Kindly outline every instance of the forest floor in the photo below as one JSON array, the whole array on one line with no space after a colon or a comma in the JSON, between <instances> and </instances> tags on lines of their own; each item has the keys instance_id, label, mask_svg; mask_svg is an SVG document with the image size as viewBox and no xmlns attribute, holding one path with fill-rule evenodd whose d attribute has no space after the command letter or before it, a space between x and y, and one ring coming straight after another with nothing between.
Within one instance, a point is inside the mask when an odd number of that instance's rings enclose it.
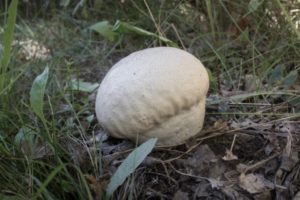
<instances>
[{"instance_id":1,"label":"forest floor","mask_svg":"<svg viewBox=\"0 0 300 200\"><path fill-rule=\"evenodd\" d=\"M219 16L213 24L209 17L203 21L196 5L181 3L163 6L156 10L154 4L144 8L143 13L138 4L124 3L119 1L116 15L102 9L100 16L83 19L66 12L62 12L51 18L18 18L13 44L9 84L10 89L0 106L0 198L33 199L104 199L104 194L110 179L118 167L136 146L132 141L113 138L103 131L97 121L94 109L96 89L111 66L131 52L149 47L175 45L190 52L200 59L209 71L210 77L210 87L207 98L205 123L202 132L184 144L174 147L156 147L115 192L111 199L171 199L176 200L199 199L253 199L257 200L270 199L300 199L300 84L299 76L300 62L300 51L299 34L295 34L289 23L273 24L267 21L274 18L260 15L259 10L252 11L247 17L233 18L232 16L222 19ZM44 78L41 83L44 87L42 99L33 100L33 85L39 75ZM115 32L111 28L117 18L133 26L128 29ZM222 29L213 29L214 24L221 24L223 19L231 21ZM90 27L98 21L103 22L97 31ZM165 19L159 23L153 22L153 17ZM226 5L237 12L236 4ZM224 4L220 3L220 8L225 9ZM104 21L105 17L114 20ZM137 13L131 15L132 9ZM171 38L172 42L164 39Z\"/></svg>"}]
</instances>

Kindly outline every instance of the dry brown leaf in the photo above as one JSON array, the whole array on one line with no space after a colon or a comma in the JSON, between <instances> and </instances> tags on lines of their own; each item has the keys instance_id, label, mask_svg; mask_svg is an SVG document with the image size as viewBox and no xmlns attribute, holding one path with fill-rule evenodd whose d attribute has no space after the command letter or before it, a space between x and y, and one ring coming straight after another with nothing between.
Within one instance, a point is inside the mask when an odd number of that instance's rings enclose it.
<instances>
[{"instance_id":1,"label":"dry brown leaf","mask_svg":"<svg viewBox=\"0 0 300 200\"><path fill-rule=\"evenodd\" d=\"M90 187L94 193L95 195L95 199L97 199L101 200L104 192L107 186L107 182L105 178L95 179L97 178L92 175L87 175L85 176L89 183Z\"/></svg>"},{"instance_id":2,"label":"dry brown leaf","mask_svg":"<svg viewBox=\"0 0 300 200\"><path fill-rule=\"evenodd\" d=\"M200 182L197 186L197 187L194 192L195 192L193 196L194 198L192 199L203 198L207 199L210 194L210 192L209 192L211 189L211 183L207 183L206 181L204 181Z\"/></svg>"},{"instance_id":3,"label":"dry brown leaf","mask_svg":"<svg viewBox=\"0 0 300 200\"><path fill-rule=\"evenodd\" d=\"M261 131L264 130L270 130L272 128L273 124L268 122L262 121L258 121L253 119L248 118L238 121L232 121L230 125L229 126L234 129L245 128L252 128L252 129Z\"/></svg>"},{"instance_id":4,"label":"dry brown leaf","mask_svg":"<svg viewBox=\"0 0 300 200\"><path fill-rule=\"evenodd\" d=\"M224 186L224 183L218 180L211 178L208 179L208 180L210 183L212 188L214 189L215 188L219 189Z\"/></svg>"},{"instance_id":5,"label":"dry brown leaf","mask_svg":"<svg viewBox=\"0 0 300 200\"><path fill-rule=\"evenodd\" d=\"M240 163L236 166L236 170L241 173L243 173L249 166L245 164L241 163Z\"/></svg>"},{"instance_id":6,"label":"dry brown leaf","mask_svg":"<svg viewBox=\"0 0 300 200\"><path fill-rule=\"evenodd\" d=\"M229 35L233 37L234 38L235 38L239 37L242 32L248 27L249 27L250 23L250 22L249 18L241 16L240 16L238 17L237 18L237 24L232 25L231 27L230 25L229 31Z\"/></svg>"},{"instance_id":7,"label":"dry brown leaf","mask_svg":"<svg viewBox=\"0 0 300 200\"><path fill-rule=\"evenodd\" d=\"M216 162L217 160L217 158L214 153L209 147L209 146L205 144L206 145L200 145L197 149L197 150L193 155L193 156L187 159L186 163L192 167L194 167L198 165L204 165L210 163Z\"/></svg>"},{"instance_id":8,"label":"dry brown leaf","mask_svg":"<svg viewBox=\"0 0 300 200\"><path fill-rule=\"evenodd\" d=\"M25 155L30 156L35 159L40 158L42 158L46 156L50 156L54 154L54 153L49 144L45 142L44 142L39 138L37 138L34 143L35 144L29 144L31 143L27 140L22 140L20 146L22 151Z\"/></svg>"},{"instance_id":9,"label":"dry brown leaf","mask_svg":"<svg viewBox=\"0 0 300 200\"><path fill-rule=\"evenodd\" d=\"M229 199L236 200L245 200L249 198L246 197L241 193L237 191L231 186L227 186L223 188L222 189L222 190L226 195Z\"/></svg>"},{"instance_id":10,"label":"dry brown leaf","mask_svg":"<svg viewBox=\"0 0 300 200\"><path fill-rule=\"evenodd\" d=\"M287 140L286 145L283 151L282 156L281 162L280 169L283 169L285 171L291 171L299 160L298 153L299 152L294 151L292 147L293 139L292 135L289 131L287 135Z\"/></svg>"},{"instance_id":11,"label":"dry brown leaf","mask_svg":"<svg viewBox=\"0 0 300 200\"><path fill-rule=\"evenodd\" d=\"M197 151L193 153L193 156L189 157L184 163L184 164L189 171L194 175L206 177L213 178L217 179L224 174L225 168L224 164L214 153L209 147L208 145L200 145L197 149Z\"/></svg>"},{"instance_id":12,"label":"dry brown leaf","mask_svg":"<svg viewBox=\"0 0 300 200\"><path fill-rule=\"evenodd\" d=\"M250 74L246 74L245 77L245 91L249 92L253 92L257 90L260 86L261 88L261 84L258 76Z\"/></svg>"},{"instance_id":13,"label":"dry brown leaf","mask_svg":"<svg viewBox=\"0 0 300 200\"><path fill-rule=\"evenodd\" d=\"M265 154L269 156L270 154L276 150L280 149L280 148L277 136L271 132L269 133L264 133L263 136L268 142L267 144L264 148L264 150Z\"/></svg>"},{"instance_id":14,"label":"dry brown leaf","mask_svg":"<svg viewBox=\"0 0 300 200\"><path fill-rule=\"evenodd\" d=\"M246 175L243 173L242 173L239 178L239 186L245 190L252 194L261 193L267 191L271 189L274 189L274 184L270 181L266 179L261 175L259 174L255 174L251 173L247 175Z\"/></svg>"},{"instance_id":15,"label":"dry brown leaf","mask_svg":"<svg viewBox=\"0 0 300 200\"><path fill-rule=\"evenodd\" d=\"M264 191L261 193L253 195L253 198L256 200L267 200L272 199L272 192L268 190Z\"/></svg>"},{"instance_id":16,"label":"dry brown leaf","mask_svg":"<svg viewBox=\"0 0 300 200\"><path fill-rule=\"evenodd\" d=\"M228 130L228 128L227 121L225 121L219 120L215 122L214 125L214 129L219 130Z\"/></svg>"}]
</instances>

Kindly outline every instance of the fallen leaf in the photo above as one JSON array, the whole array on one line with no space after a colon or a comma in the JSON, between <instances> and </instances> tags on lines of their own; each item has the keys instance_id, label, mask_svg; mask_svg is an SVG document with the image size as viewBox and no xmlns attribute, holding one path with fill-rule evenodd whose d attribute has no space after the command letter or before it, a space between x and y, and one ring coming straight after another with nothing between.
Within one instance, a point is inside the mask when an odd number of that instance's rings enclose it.
<instances>
[{"instance_id":1,"label":"fallen leaf","mask_svg":"<svg viewBox=\"0 0 300 200\"><path fill-rule=\"evenodd\" d=\"M207 199L210 194L210 192L209 192L211 189L211 184L206 182L207 181L204 181L200 182L197 186L197 187L194 192L195 192L194 195L194 200L195 198L195 197L202 198L200 197Z\"/></svg>"},{"instance_id":2,"label":"fallen leaf","mask_svg":"<svg viewBox=\"0 0 300 200\"><path fill-rule=\"evenodd\" d=\"M264 150L265 154L269 156L271 153L280 148L278 141L277 135L272 132L269 133L267 132L263 134L263 136L268 142L266 146L265 145Z\"/></svg>"},{"instance_id":3,"label":"fallen leaf","mask_svg":"<svg viewBox=\"0 0 300 200\"><path fill-rule=\"evenodd\" d=\"M200 145L194 154L190 157L184 162L185 167L192 172L192 174L196 175L201 176L218 179L224 173L225 167L221 160L217 158L213 151L209 148L209 146L205 144L206 145Z\"/></svg>"},{"instance_id":4,"label":"fallen leaf","mask_svg":"<svg viewBox=\"0 0 300 200\"><path fill-rule=\"evenodd\" d=\"M237 191L231 186L227 186L223 188L222 189L222 190L226 195L229 199L236 200L247 200L250 198L245 197L243 194Z\"/></svg>"},{"instance_id":5,"label":"fallen leaf","mask_svg":"<svg viewBox=\"0 0 300 200\"><path fill-rule=\"evenodd\" d=\"M248 118L244 119L245 120L238 122L234 123L233 122L231 126L233 126L237 128L248 128L246 129L250 128L256 130L261 130L259 131L266 130L270 130L272 128L273 124L271 123L261 121L257 122L252 119Z\"/></svg>"},{"instance_id":6,"label":"fallen leaf","mask_svg":"<svg viewBox=\"0 0 300 200\"><path fill-rule=\"evenodd\" d=\"M298 130L296 126L298 125L296 124L294 124L288 121L284 121L276 125L275 130L276 131L282 133L292 133L296 131L297 130Z\"/></svg>"},{"instance_id":7,"label":"fallen leaf","mask_svg":"<svg viewBox=\"0 0 300 200\"><path fill-rule=\"evenodd\" d=\"M124 140L120 143L115 145L108 143L105 142L101 144L101 147L102 153L104 156L113 154L114 153L120 152L128 150L132 148L134 148L133 143L127 140ZM105 139L105 137L104 135L102 139Z\"/></svg>"},{"instance_id":8,"label":"fallen leaf","mask_svg":"<svg viewBox=\"0 0 300 200\"><path fill-rule=\"evenodd\" d=\"M208 180L210 183L212 188L215 189L213 188L219 189L224 185L223 182L212 178L209 178Z\"/></svg>"},{"instance_id":9,"label":"fallen leaf","mask_svg":"<svg viewBox=\"0 0 300 200\"><path fill-rule=\"evenodd\" d=\"M239 178L239 186L245 190L252 194L261 193L268 190L273 189L274 189L274 184L270 181L264 178L262 175L258 174L253 174L253 173L246 175L243 173L242 173Z\"/></svg>"},{"instance_id":10,"label":"fallen leaf","mask_svg":"<svg viewBox=\"0 0 300 200\"><path fill-rule=\"evenodd\" d=\"M195 153L194 153L192 157L190 157L186 160L186 164L190 167L198 171L201 171L208 168L210 164L216 162L217 160L217 158L214 153L209 147L208 145L201 145L201 147L200 145Z\"/></svg>"},{"instance_id":11,"label":"fallen leaf","mask_svg":"<svg viewBox=\"0 0 300 200\"><path fill-rule=\"evenodd\" d=\"M93 191L95 195L95 199L99 199L99 200L103 199L102 197L105 190L107 186L106 176L104 177L102 177L98 179L92 175L87 175L85 176L88 181L90 185L91 190Z\"/></svg>"},{"instance_id":12,"label":"fallen leaf","mask_svg":"<svg viewBox=\"0 0 300 200\"><path fill-rule=\"evenodd\" d=\"M87 142L87 144L100 143L101 143L107 140L108 139L108 135L106 131L102 130L100 130L94 135L96 136L91 137Z\"/></svg>"},{"instance_id":13,"label":"fallen leaf","mask_svg":"<svg viewBox=\"0 0 300 200\"><path fill-rule=\"evenodd\" d=\"M249 27L250 23L249 19L246 17L238 16L237 20L237 24L232 25L229 29L229 35L234 38L238 38L242 33L243 32Z\"/></svg>"},{"instance_id":14,"label":"fallen leaf","mask_svg":"<svg viewBox=\"0 0 300 200\"><path fill-rule=\"evenodd\" d=\"M14 141L16 146L19 147L23 154L30 157L35 159L38 158L44 158L42 157L53 155L54 153L50 146L47 142L45 142L40 138L38 133L33 130L29 128L24 126L19 131L16 135L15 137L15 141Z\"/></svg>"},{"instance_id":15,"label":"fallen leaf","mask_svg":"<svg viewBox=\"0 0 300 200\"><path fill-rule=\"evenodd\" d=\"M228 128L227 121L219 120L215 122L214 125L214 129L219 130L227 130Z\"/></svg>"},{"instance_id":16,"label":"fallen leaf","mask_svg":"<svg viewBox=\"0 0 300 200\"><path fill-rule=\"evenodd\" d=\"M249 166L245 164L241 163L240 163L236 166L236 170L241 173L245 172L245 169L246 171Z\"/></svg>"},{"instance_id":17,"label":"fallen leaf","mask_svg":"<svg viewBox=\"0 0 300 200\"><path fill-rule=\"evenodd\" d=\"M260 88L262 85L260 81L258 76L250 74L246 74L248 75L245 75L245 91L248 92L253 92Z\"/></svg>"},{"instance_id":18,"label":"fallen leaf","mask_svg":"<svg viewBox=\"0 0 300 200\"><path fill-rule=\"evenodd\" d=\"M280 168L281 169L285 170L283 171L288 171L288 172L292 170L295 166L299 160L297 157L298 157L298 153L297 152L293 152L293 155L295 156L282 156Z\"/></svg>"}]
</instances>

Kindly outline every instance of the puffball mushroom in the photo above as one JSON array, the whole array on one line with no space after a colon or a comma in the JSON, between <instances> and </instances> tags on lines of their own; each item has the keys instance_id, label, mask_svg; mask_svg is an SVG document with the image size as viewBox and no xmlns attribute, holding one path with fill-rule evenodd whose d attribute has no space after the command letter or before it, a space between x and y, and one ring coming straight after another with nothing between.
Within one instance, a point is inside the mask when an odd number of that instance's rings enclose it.
<instances>
[{"instance_id":1,"label":"puffball mushroom","mask_svg":"<svg viewBox=\"0 0 300 200\"><path fill-rule=\"evenodd\" d=\"M143 142L150 138L158 138L157 145L162 146L171 146L181 144L186 140L200 132L202 128L205 114L205 102L209 84L209 78L206 70L200 61L190 53L176 48L166 47L157 47L137 51L122 59L112 67L104 78L99 87L96 99L96 115L99 122L104 129L114 137L119 138L126 138L136 141Z\"/></svg>"}]
</instances>

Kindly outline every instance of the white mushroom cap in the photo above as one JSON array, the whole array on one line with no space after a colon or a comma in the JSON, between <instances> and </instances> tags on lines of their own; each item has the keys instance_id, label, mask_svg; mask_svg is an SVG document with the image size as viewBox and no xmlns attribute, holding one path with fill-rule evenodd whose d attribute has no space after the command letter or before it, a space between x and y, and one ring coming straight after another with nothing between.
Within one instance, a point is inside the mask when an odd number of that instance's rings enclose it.
<instances>
[{"instance_id":1,"label":"white mushroom cap","mask_svg":"<svg viewBox=\"0 0 300 200\"><path fill-rule=\"evenodd\" d=\"M106 130L113 136L119 138L128 138L134 141L138 138L140 143L152 137L158 138L157 145L175 145L183 143L185 140L200 132L202 128L205 114L205 101L209 85L209 81L207 71L199 60L188 52L176 48L166 47L156 47L135 52L122 59L112 67L103 80L98 90L96 101L96 112L97 118L102 127Z\"/></svg>"}]
</instances>

